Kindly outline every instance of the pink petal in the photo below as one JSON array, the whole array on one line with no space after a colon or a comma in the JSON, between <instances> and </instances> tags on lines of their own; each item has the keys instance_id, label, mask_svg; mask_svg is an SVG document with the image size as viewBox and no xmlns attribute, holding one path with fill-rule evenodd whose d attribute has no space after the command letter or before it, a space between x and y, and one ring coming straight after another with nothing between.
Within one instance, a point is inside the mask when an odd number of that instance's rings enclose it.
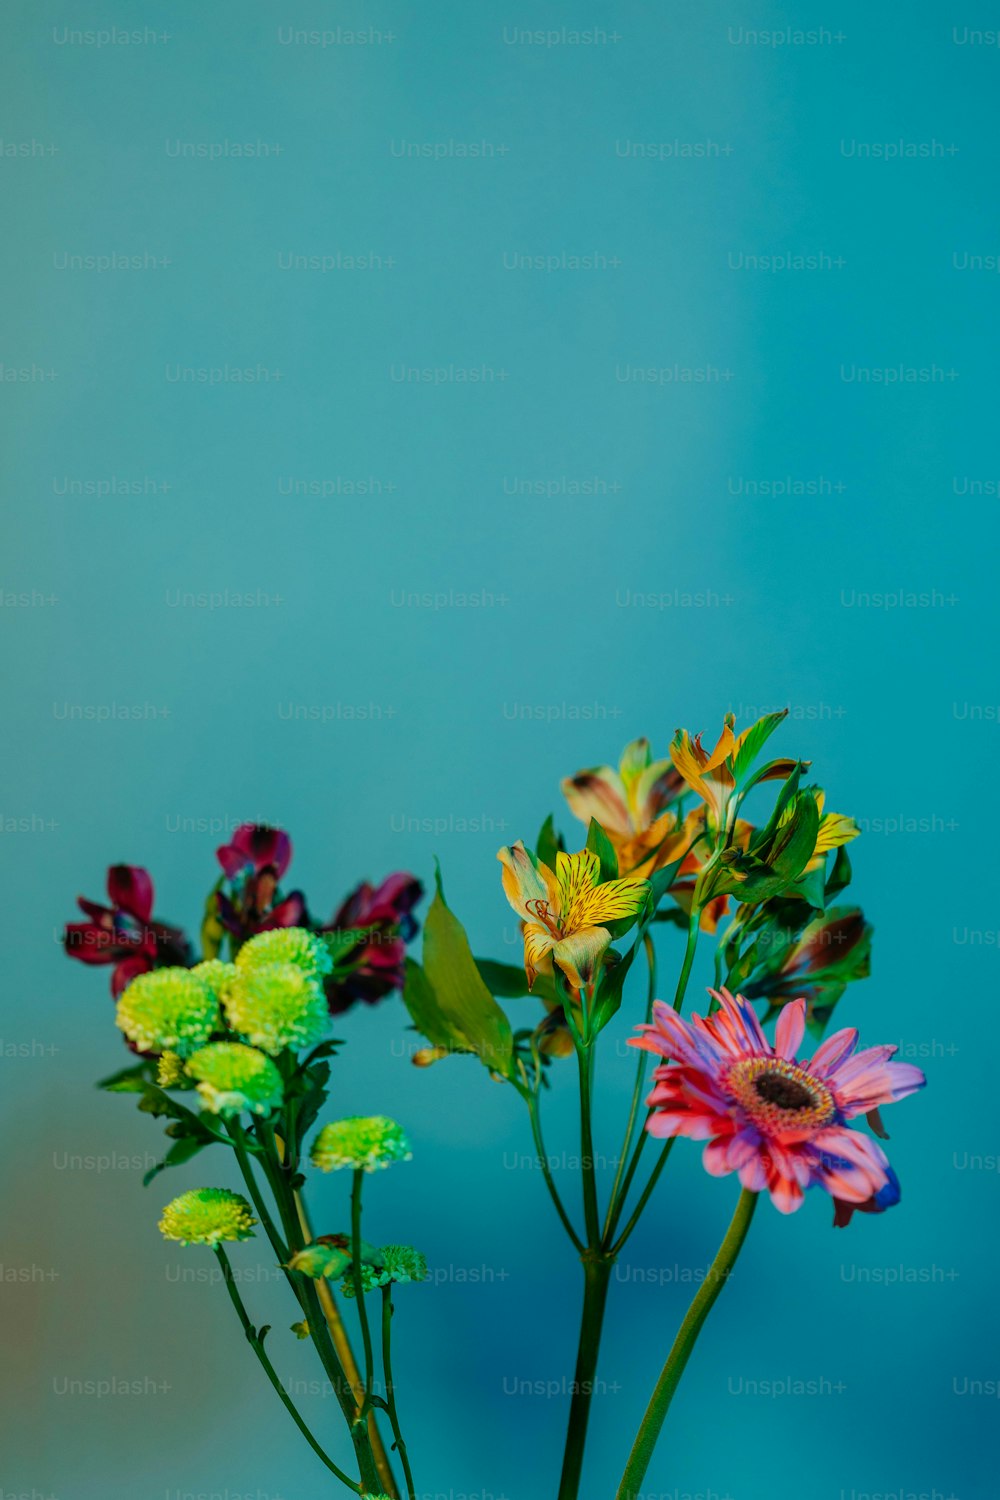
<instances>
[{"instance_id":1,"label":"pink petal","mask_svg":"<svg viewBox=\"0 0 1000 1500\"><path fill-rule=\"evenodd\" d=\"M859 1034L856 1028L845 1028L829 1037L817 1050L808 1066L808 1071L820 1077L826 1076L854 1051L858 1041Z\"/></svg>"},{"instance_id":2,"label":"pink petal","mask_svg":"<svg viewBox=\"0 0 1000 1500\"><path fill-rule=\"evenodd\" d=\"M784 1005L777 1020L775 1050L777 1055L791 1061L795 1059L805 1031L806 1000L797 999Z\"/></svg>"}]
</instances>

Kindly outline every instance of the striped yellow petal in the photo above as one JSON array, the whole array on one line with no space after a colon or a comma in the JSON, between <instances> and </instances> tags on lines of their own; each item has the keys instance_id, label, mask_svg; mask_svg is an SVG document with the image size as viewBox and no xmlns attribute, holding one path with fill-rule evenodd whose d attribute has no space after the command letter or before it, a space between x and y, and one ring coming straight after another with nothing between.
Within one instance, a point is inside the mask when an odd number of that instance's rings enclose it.
<instances>
[{"instance_id":1,"label":"striped yellow petal","mask_svg":"<svg viewBox=\"0 0 1000 1500\"><path fill-rule=\"evenodd\" d=\"M823 816L820 823L814 854L820 854L841 846L849 842L859 835L860 831L855 821L850 817L834 813L828 813Z\"/></svg>"},{"instance_id":2,"label":"striped yellow petal","mask_svg":"<svg viewBox=\"0 0 1000 1500\"><path fill-rule=\"evenodd\" d=\"M577 932L589 926L635 916L645 903L649 887L646 881L633 878L626 878L607 882L580 890L569 908L564 907L561 923L562 931L567 934Z\"/></svg>"},{"instance_id":3,"label":"striped yellow petal","mask_svg":"<svg viewBox=\"0 0 1000 1500\"><path fill-rule=\"evenodd\" d=\"M596 853L587 848L571 855L558 851L556 858L556 876L559 888L559 902L560 926L565 930L571 930L567 918L579 900L592 888L597 885L600 877L600 860Z\"/></svg>"}]
</instances>

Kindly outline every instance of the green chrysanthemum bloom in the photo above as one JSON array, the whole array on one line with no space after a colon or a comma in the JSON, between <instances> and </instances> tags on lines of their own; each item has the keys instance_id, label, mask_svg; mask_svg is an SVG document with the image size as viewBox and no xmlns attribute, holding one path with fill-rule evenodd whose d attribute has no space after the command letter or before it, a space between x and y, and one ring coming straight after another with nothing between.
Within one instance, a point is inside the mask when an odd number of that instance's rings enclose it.
<instances>
[{"instance_id":1,"label":"green chrysanthemum bloom","mask_svg":"<svg viewBox=\"0 0 1000 1500\"><path fill-rule=\"evenodd\" d=\"M390 1279L383 1268L363 1264L361 1268L362 1291L366 1294L387 1284ZM356 1297L356 1287L353 1272L353 1267L349 1267L344 1273L341 1283L341 1289L345 1297L352 1299Z\"/></svg>"},{"instance_id":2,"label":"green chrysanthemum bloom","mask_svg":"<svg viewBox=\"0 0 1000 1500\"><path fill-rule=\"evenodd\" d=\"M281 1105L283 1097L282 1079L275 1065L265 1053L239 1043L219 1042L212 1043L196 1052L187 1063L187 1073L197 1081L197 1090L206 1109L225 1118L245 1111L262 1116Z\"/></svg>"},{"instance_id":3,"label":"green chrysanthemum bloom","mask_svg":"<svg viewBox=\"0 0 1000 1500\"><path fill-rule=\"evenodd\" d=\"M426 1280L428 1273L426 1259L422 1253L409 1246L399 1245L383 1246L381 1252L387 1279L397 1283L418 1282Z\"/></svg>"},{"instance_id":4,"label":"green chrysanthemum bloom","mask_svg":"<svg viewBox=\"0 0 1000 1500\"><path fill-rule=\"evenodd\" d=\"M212 1188L198 1188L182 1194L165 1207L159 1226L164 1237L184 1245L202 1244L212 1247L224 1241L241 1241L254 1237L252 1227L257 1221L252 1215L250 1204L240 1195L226 1189Z\"/></svg>"},{"instance_id":5,"label":"green chrysanthemum bloom","mask_svg":"<svg viewBox=\"0 0 1000 1500\"><path fill-rule=\"evenodd\" d=\"M275 963L259 967L240 969L233 987L224 1000L225 1013L230 1026L254 1045L275 1055L286 1048L311 1047L322 1039L329 1027L329 1014L323 992L301 969L290 963Z\"/></svg>"},{"instance_id":6,"label":"green chrysanthemum bloom","mask_svg":"<svg viewBox=\"0 0 1000 1500\"><path fill-rule=\"evenodd\" d=\"M119 998L115 1023L139 1049L146 1052L173 1051L183 1058L205 1044L219 1024L218 1006L212 992L190 970L179 967L169 967L138 975Z\"/></svg>"},{"instance_id":7,"label":"green chrysanthemum bloom","mask_svg":"<svg viewBox=\"0 0 1000 1500\"><path fill-rule=\"evenodd\" d=\"M212 993L219 1004L223 1003L237 976L236 965L217 959L202 961L191 972L202 981Z\"/></svg>"},{"instance_id":8,"label":"green chrysanthemum bloom","mask_svg":"<svg viewBox=\"0 0 1000 1500\"><path fill-rule=\"evenodd\" d=\"M410 1143L403 1130L397 1123L386 1117L351 1117L325 1125L313 1144L311 1158L314 1165L325 1172L347 1167L368 1172L387 1167L392 1161L411 1159Z\"/></svg>"},{"instance_id":9,"label":"green chrysanthemum bloom","mask_svg":"<svg viewBox=\"0 0 1000 1500\"><path fill-rule=\"evenodd\" d=\"M320 1236L291 1257L288 1267L315 1280L322 1279L337 1280L352 1263L352 1240L350 1235L343 1233ZM380 1268L383 1262L381 1252L362 1239L359 1246L361 1259L364 1264Z\"/></svg>"},{"instance_id":10,"label":"green chrysanthemum bloom","mask_svg":"<svg viewBox=\"0 0 1000 1500\"><path fill-rule=\"evenodd\" d=\"M296 965L310 979L317 983L333 970L333 960L326 945L321 938L302 928L273 928L257 934L249 939L240 949L235 960L239 969L249 969L277 963Z\"/></svg>"},{"instance_id":11,"label":"green chrysanthemum bloom","mask_svg":"<svg viewBox=\"0 0 1000 1500\"><path fill-rule=\"evenodd\" d=\"M164 1089L172 1087L182 1080L184 1073L184 1062L175 1052L165 1051L158 1060L157 1069L157 1084Z\"/></svg>"}]
</instances>

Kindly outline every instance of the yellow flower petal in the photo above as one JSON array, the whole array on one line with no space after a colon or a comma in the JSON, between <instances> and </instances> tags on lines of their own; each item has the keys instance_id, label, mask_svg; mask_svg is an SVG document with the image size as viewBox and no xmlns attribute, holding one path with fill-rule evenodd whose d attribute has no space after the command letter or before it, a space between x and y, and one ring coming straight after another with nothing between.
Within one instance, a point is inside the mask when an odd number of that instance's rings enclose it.
<instances>
[{"instance_id":1,"label":"yellow flower petal","mask_svg":"<svg viewBox=\"0 0 1000 1500\"><path fill-rule=\"evenodd\" d=\"M534 923L525 923L523 929L525 971L530 989L539 972L549 972L551 968L550 955L557 940L547 929Z\"/></svg>"},{"instance_id":2,"label":"yellow flower petal","mask_svg":"<svg viewBox=\"0 0 1000 1500\"><path fill-rule=\"evenodd\" d=\"M564 931L571 930L572 925L569 919L569 914L580 897L598 883L600 876L600 861L598 855L589 849L585 849L571 855L558 851L556 858L556 876L559 888L559 903L560 925Z\"/></svg>"},{"instance_id":3,"label":"yellow flower petal","mask_svg":"<svg viewBox=\"0 0 1000 1500\"><path fill-rule=\"evenodd\" d=\"M824 814L820 823L814 855L820 854L849 842L859 835L860 831L855 821L850 817L834 813Z\"/></svg>"},{"instance_id":4,"label":"yellow flower petal","mask_svg":"<svg viewBox=\"0 0 1000 1500\"><path fill-rule=\"evenodd\" d=\"M527 903L546 902L556 910L558 899L557 886L551 871L542 862L534 862L520 839L512 846L503 848L496 854L503 867L502 881L504 891L511 906L521 916L532 921L537 919L537 908Z\"/></svg>"},{"instance_id":5,"label":"yellow flower petal","mask_svg":"<svg viewBox=\"0 0 1000 1500\"><path fill-rule=\"evenodd\" d=\"M633 878L624 878L581 889L576 896L571 907L563 909L561 928L565 934L575 933L589 926L634 916L640 911L646 900L649 888L646 881Z\"/></svg>"}]
</instances>

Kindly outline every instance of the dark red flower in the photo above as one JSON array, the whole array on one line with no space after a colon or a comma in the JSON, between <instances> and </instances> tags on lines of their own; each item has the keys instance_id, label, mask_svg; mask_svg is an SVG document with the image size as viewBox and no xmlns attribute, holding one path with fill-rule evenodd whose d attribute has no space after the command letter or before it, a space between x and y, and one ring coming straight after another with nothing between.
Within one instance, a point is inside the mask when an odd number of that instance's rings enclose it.
<instances>
[{"instance_id":1,"label":"dark red flower","mask_svg":"<svg viewBox=\"0 0 1000 1500\"><path fill-rule=\"evenodd\" d=\"M107 890L111 904L108 908L78 897L78 904L89 921L66 924L63 944L68 955L90 965L115 965L110 985L115 999L138 974L163 966L189 966L193 961L193 953L181 929L152 920L154 890L151 878L145 869L122 864L108 867Z\"/></svg>"},{"instance_id":2,"label":"dark red flower","mask_svg":"<svg viewBox=\"0 0 1000 1500\"><path fill-rule=\"evenodd\" d=\"M403 986L406 945L416 934L419 926L411 911L423 894L423 887L415 877L405 872L391 874L378 888L365 881L352 892L322 931L342 933L358 932L357 944L341 951L337 958L335 972L324 982L331 1014L343 1013L358 1001L371 1005Z\"/></svg>"},{"instance_id":3,"label":"dark red flower","mask_svg":"<svg viewBox=\"0 0 1000 1500\"><path fill-rule=\"evenodd\" d=\"M217 849L217 856L230 886L230 893L219 892L217 898L220 922L239 944L258 932L274 928L304 925L307 920L305 898L299 890L278 901L278 886L290 863L292 855L291 839L284 831L264 825L244 824L236 830L230 843Z\"/></svg>"}]
</instances>

